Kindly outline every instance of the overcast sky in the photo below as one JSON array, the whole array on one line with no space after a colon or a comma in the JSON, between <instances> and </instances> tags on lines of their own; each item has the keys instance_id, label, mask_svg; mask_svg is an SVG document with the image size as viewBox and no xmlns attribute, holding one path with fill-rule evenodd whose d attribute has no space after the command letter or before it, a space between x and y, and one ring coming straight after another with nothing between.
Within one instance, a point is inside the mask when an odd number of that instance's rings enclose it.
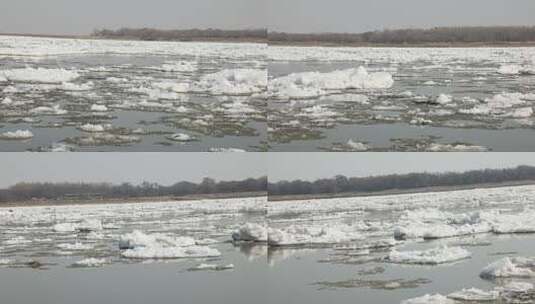
<instances>
[{"instance_id":1,"label":"overcast sky","mask_svg":"<svg viewBox=\"0 0 535 304\"><path fill-rule=\"evenodd\" d=\"M266 27L265 8L266 0L121 0L0 0L0 32L59 34L87 34L98 28L138 27L171 28L208 28L237 29Z\"/></svg>"},{"instance_id":2,"label":"overcast sky","mask_svg":"<svg viewBox=\"0 0 535 304\"><path fill-rule=\"evenodd\" d=\"M535 166L535 153L399 153L327 153L269 153L267 167L268 165L269 182L298 179L313 181L319 178L328 178L340 174L353 177L399 173L426 172L462 171L475 169L515 167L522 164Z\"/></svg>"},{"instance_id":3,"label":"overcast sky","mask_svg":"<svg viewBox=\"0 0 535 304\"><path fill-rule=\"evenodd\" d=\"M429 27L438 26L471 25L535 25L535 0L529 0L327 0L268 0L268 26L270 30L290 32L359 32L389 28Z\"/></svg>"},{"instance_id":4,"label":"overcast sky","mask_svg":"<svg viewBox=\"0 0 535 304\"><path fill-rule=\"evenodd\" d=\"M210 177L220 180L235 180L266 175L265 159L262 153L1 153L0 162L0 187L3 188L21 181L60 182L68 181L73 182L110 182L114 183L129 182L136 184L145 181L156 182L167 185L184 180L198 182L204 177Z\"/></svg>"},{"instance_id":5,"label":"overcast sky","mask_svg":"<svg viewBox=\"0 0 535 304\"><path fill-rule=\"evenodd\" d=\"M153 0L149 1L143 0L1 0L0 4L0 32L59 34L86 34L97 28L141 27L170 28L205 28L209 27L229 29L269 27L269 30L293 32L358 32L388 28L426 27L456 25L535 25L535 0L529 0L328 0Z\"/></svg>"}]
</instances>

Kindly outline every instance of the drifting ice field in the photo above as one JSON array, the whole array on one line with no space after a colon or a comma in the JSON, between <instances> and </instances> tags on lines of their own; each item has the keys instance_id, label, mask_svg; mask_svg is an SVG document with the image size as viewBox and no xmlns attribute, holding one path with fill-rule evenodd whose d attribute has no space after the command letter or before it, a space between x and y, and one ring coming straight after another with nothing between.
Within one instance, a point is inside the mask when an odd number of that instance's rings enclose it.
<instances>
[{"instance_id":1,"label":"drifting ice field","mask_svg":"<svg viewBox=\"0 0 535 304\"><path fill-rule=\"evenodd\" d=\"M290 151L330 150L341 151L392 150L403 151L534 151L535 145L530 139L535 135L533 105L535 101L535 48L334 48L312 47L268 47L268 99L269 117L268 136L273 150Z\"/></svg>"},{"instance_id":2,"label":"drifting ice field","mask_svg":"<svg viewBox=\"0 0 535 304\"><path fill-rule=\"evenodd\" d=\"M167 151L214 151L263 150L266 130L265 97L266 85L265 46L258 44L149 42L59 39L1 36L0 41L0 146L3 151L35 150L39 151L86 150Z\"/></svg>"},{"instance_id":3,"label":"drifting ice field","mask_svg":"<svg viewBox=\"0 0 535 304\"><path fill-rule=\"evenodd\" d=\"M535 186L511 187L369 197L270 202L268 206L269 246L269 265L268 279L272 303L285 303L292 299L292 303L318 304L331 302L342 303L412 304L416 303L437 304L484 303L533 303L535 299L535 234L535 198Z\"/></svg>"},{"instance_id":4,"label":"drifting ice field","mask_svg":"<svg viewBox=\"0 0 535 304\"><path fill-rule=\"evenodd\" d=\"M263 303L265 285L267 248L264 242L254 242L255 232L265 233L265 198L241 198L231 199L146 203L85 205L81 206L25 207L0 208L0 277L3 283L0 290L4 302L15 303L146 303L150 300L160 303L178 301L186 303Z\"/></svg>"}]
</instances>

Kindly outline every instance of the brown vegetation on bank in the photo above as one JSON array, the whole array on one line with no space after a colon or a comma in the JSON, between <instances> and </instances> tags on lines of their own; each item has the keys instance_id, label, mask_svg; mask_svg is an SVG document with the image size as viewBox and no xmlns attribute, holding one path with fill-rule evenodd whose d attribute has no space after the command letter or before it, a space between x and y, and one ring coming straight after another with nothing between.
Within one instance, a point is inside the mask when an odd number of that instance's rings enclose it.
<instances>
[{"instance_id":1,"label":"brown vegetation on bank","mask_svg":"<svg viewBox=\"0 0 535 304\"><path fill-rule=\"evenodd\" d=\"M96 38L113 39L138 40L149 41L225 41L248 42L267 42L267 29L261 29L228 30L214 29L198 29L176 30L165 30L149 28L122 28L117 30L113 30L105 29L95 30L91 36Z\"/></svg>"},{"instance_id":2,"label":"brown vegetation on bank","mask_svg":"<svg viewBox=\"0 0 535 304\"><path fill-rule=\"evenodd\" d=\"M268 193L270 200L274 200L291 197L298 198L325 197L352 196L387 194L407 193L433 191L444 191L448 189L465 189L503 185L518 185L535 183L535 167L527 166L519 166L515 168L475 170L463 172L425 173L395 174L378 176L360 177L348 177L341 175L331 178L319 179L315 181L294 180L290 181L281 181L268 184Z\"/></svg>"},{"instance_id":3,"label":"brown vegetation on bank","mask_svg":"<svg viewBox=\"0 0 535 304\"><path fill-rule=\"evenodd\" d=\"M376 31L361 33L294 33L272 32L268 32L268 40L270 44L291 45L336 45L359 46L473 46L496 45L535 45L535 26L495 26L491 27L439 27L428 29L403 29Z\"/></svg>"},{"instance_id":4,"label":"brown vegetation on bank","mask_svg":"<svg viewBox=\"0 0 535 304\"><path fill-rule=\"evenodd\" d=\"M265 193L267 188L267 176L258 178L250 178L238 181L216 181L210 178L206 178L200 183L195 183L184 181L167 186L154 183L144 182L139 185L133 185L129 183L124 183L116 185L108 183L19 183L6 189L0 189L0 206L9 203L22 203L35 204L55 202L94 202L116 200L144 200L158 198L175 200L179 198L207 197L214 196L221 197L226 195L233 197L254 193Z\"/></svg>"}]
</instances>

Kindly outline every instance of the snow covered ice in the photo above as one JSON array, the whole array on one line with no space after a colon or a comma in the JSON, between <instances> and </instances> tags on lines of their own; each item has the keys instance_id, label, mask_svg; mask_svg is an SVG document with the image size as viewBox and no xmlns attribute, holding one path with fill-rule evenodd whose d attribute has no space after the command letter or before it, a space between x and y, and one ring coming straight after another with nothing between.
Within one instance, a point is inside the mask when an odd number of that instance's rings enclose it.
<instances>
[{"instance_id":1,"label":"snow covered ice","mask_svg":"<svg viewBox=\"0 0 535 304\"><path fill-rule=\"evenodd\" d=\"M68 143L70 150L123 151L193 151L207 152L222 145L249 151L264 151L266 116L265 95L267 91L266 45L255 43L240 43L132 41L1 36L0 41L0 135L1 146L3 151L51 151L50 146ZM34 133L34 140L29 140L7 132L14 132L17 128ZM175 140L171 134L186 133L197 140ZM90 125L111 127L91 130ZM102 134L88 136L83 132L97 132Z\"/></svg>"},{"instance_id":2,"label":"snow covered ice","mask_svg":"<svg viewBox=\"0 0 535 304\"><path fill-rule=\"evenodd\" d=\"M243 223L249 223L243 227L250 227L252 235L265 242L267 236L261 232L255 231L255 227L263 227L264 217L259 215L265 210L266 197L261 197L248 198L210 199L187 201L145 202L106 204L68 205L0 208L0 227L4 233L0 237L0 258L16 261L25 261L27 254L42 262L60 259L58 264L49 267L96 267L121 263L137 263L145 260L174 259L184 260L195 259L201 263L207 258L225 258L228 251L237 246L230 242L232 233Z\"/></svg>"},{"instance_id":3,"label":"snow covered ice","mask_svg":"<svg viewBox=\"0 0 535 304\"><path fill-rule=\"evenodd\" d=\"M524 145L523 132L531 133L534 120L533 101L529 98L535 89L534 83L535 52L533 47L483 48L457 48L351 47L270 46L267 53L269 63L268 100L272 109L269 125L269 135L274 151L314 151L319 150L352 151L351 147L342 145L349 138L341 139L342 135L357 134L361 136L352 140L368 143L368 151L478 151L513 151ZM321 106L325 111L337 114L319 119L314 111L308 112L303 109ZM450 138L463 138L462 142L451 141ZM404 138L398 138L399 130L403 130ZM362 97L366 97L365 102L354 102ZM426 142L420 140L424 136L431 136ZM505 129L511 130L506 139ZM289 119L295 123L288 124Z\"/></svg>"},{"instance_id":4,"label":"snow covered ice","mask_svg":"<svg viewBox=\"0 0 535 304\"><path fill-rule=\"evenodd\" d=\"M444 246L421 251L402 251L392 250L387 257L387 261L394 263L407 264L428 264L433 265L453 262L471 257L471 253L464 249L459 247L448 247Z\"/></svg>"}]
</instances>

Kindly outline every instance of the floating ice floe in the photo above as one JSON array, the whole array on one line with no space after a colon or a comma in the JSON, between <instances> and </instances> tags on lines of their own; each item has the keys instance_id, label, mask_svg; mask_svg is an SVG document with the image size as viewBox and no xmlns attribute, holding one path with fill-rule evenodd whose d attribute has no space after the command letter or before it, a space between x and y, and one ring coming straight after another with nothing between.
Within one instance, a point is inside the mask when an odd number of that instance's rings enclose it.
<instances>
[{"instance_id":1,"label":"floating ice floe","mask_svg":"<svg viewBox=\"0 0 535 304\"><path fill-rule=\"evenodd\" d=\"M41 106L34 108L29 111L29 113L36 115L64 115L68 113L68 111L63 109L61 109L60 105L57 104L50 107L48 106Z\"/></svg>"},{"instance_id":2,"label":"floating ice floe","mask_svg":"<svg viewBox=\"0 0 535 304\"><path fill-rule=\"evenodd\" d=\"M535 259L531 258L516 257L512 258L506 257L487 265L480 273L480 277L486 279L504 278L519 277L535 277Z\"/></svg>"},{"instance_id":3,"label":"floating ice floe","mask_svg":"<svg viewBox=\"0 0 535 304\"><path fill-rule=\"evenodd\" d=\"M55 232L74 232L76 231L87 232L99 230L102 230L103 228L101 221L97 219L87 219L83 221L78 223L72 223L68 222L64 223L58 223L53 225L52 228Z\"/></svg>"},{"instance_id":4,"label":"floating ice floe","mask_svg":"<svg viewBox=\"0 0 535 304\"><path fill-rule=\"evenodd\" d=\"M27 244L32 243L32 241L25 238L26 237L21 236L17 236L17 237L12 238L4 241L3 244L6 245L16 245Z\"/></svg>"},{"instance_id":5,"label":"floating ice floe","mask_svg":"<svg viewBox=\"0 0 535 304\"><path fill-rule=\"evenodd\" d=\"M505 75L515 75L519 74L522 67L518 65L503 65L498 68L497 73Z\"/></svg>"},{"instance_id":6,"label":"floating ice floe","mask_svg":"<svg viewBox=\"0 0 535 304\"><path fill-rule=\"evenodd\" d=\"M415 125L429 125L433 123L433 121L432 120L421 117L415 117L414 119L410 120L410 122L408 123Z\"/></svg>"},{"instance_id":7,"label":"floating ice floe","mask_svg":"<svg viewBox=\"0 0 535 304\"><path fill-rule=\"evenodd\" d=\"M117 83L128 82L128 79L127 78L113 77L108 77L107 76L106 81L114 83Z\"/></svg>"},{"instance_id":8,"label":"floating ice floe","mask_svg":"<svg viewBox=\"0 0 535 304\"><path fill-rule=\"evenodd\" d=\"M509 65L503 65L498 68L497 73L504 75L520 75L522 74L531 75L535 74L535 67L531 66Z\"/></svg>"},{"instance_id":9,"label":"floating ice floe","mask_svg":"<svg viewBox=\"0 0 535 304\"><path fill-rule=\"evenodd\" d=\"M83 125L82 125L78 128L81 130L85 132L102 132L106 131L107 128L109 128L109 126L105 126L100 124L92 124L88 123Z\"/></svg>"},{"instance_id":10,"label":"floating ice floe","mask_svg":"<svg viewBox=\"0 0 535 304\"><path fill-rule=\"evenodd\" d=\"M453 100L452 96L450 95L445 94L441 94L437 97L436 102L436 103L441 104L447 104L452 102Z\"/></svg>"},{"instance_id":11,"label":"floating ice floe","mask_svg":"<svg viewBox=\"0 0 535 304\"><path fill-rule=\"evenodd\" d=\"M8 265L12 263L13 263L13 261L9 259L4 258L0 258L0 266L3 266Z\"/></svg>"},{"instance_id":12,"label":"floating ice floe","mask_svg":"<svg viewBox=\"0 0 535 304\"><path fill-rule=\"evenodd\" d=\"M397 239L422 238L427 239L434 239L490 232L492 229L491 224L482 218L480 213L476 212L464 214L454 214L447 212L443 212L436 209L424 209L418 210L406 211L397 227L394 228L394 237Z\"/></svg>"},{"instance_id":13,"label":"floating ice floe","mask_svg":"<svg viewBox=\"0 0 535 304\"><path fill-rule=\"evenodd\" d=\"M66 142L82 146L88 146L111 145L122 145L129 144L142 141L139 136L127 135L120 135L98 132L97 133L93 133L89 136L70 138L66 138Z\"/></svg>"},{"instance_id":14,"label":"floating ice floe","mask_svg":"<svg viewBox=\"0 0 535 304\"><path fill-rule=\"evenodd\" d=\"M57 223L59 224L55 224L52 228L55 232L72 232L76 231L76 224L72 223Z\"/></svg>"},{"instance_id":15,"label":"floating ice floe","mask_svg":"<svg viewBox=\"0 0 535 304\"><path fill-rule=\"evenodd\" d=\"M503 114L502 116L504 117L521 118L525 118L530 117L533 115L533 111L532 107L524 107L522 108L518 108L514 109L511 111Z\"/></svg>"},{"instance_id":16,"label":"floating ice floe","mask_svg":"<svg viewBox=\"0 0 535 304\"><path fill-rule=\"evenodd\" d=\"M196 138L188 134L182 133L176 133L165 137L168 139L173 141L184 142L188 142L196 140Z\"/></svg>"},{"instance_id":17,"label":"floating ice floe","mask_svg":"<svg viewBox=\"0 0 535 304\"><path fill-rule=\"evenodd\" d=\"M346 144L348 148L349 148L353 151L366 151L370 149L370 146L367 144L361 142L353 141L353 139L349 139Z\"/></svg>"},{"instance_id":18,"label":"floating ice floe","mask_svg":"<svg viewBox=\"0 0 535 304\"><path fill-rule=\"evenodd\" d=\"M202 263L194 267L188 269L188 271L207 271L205 270L214 271L219 271L235 269L233 264L224 265L208 264L206 264Z\"/></svg>"},{"instance_id":19,"label":"floating ice floe","mask_svg":"<svg viewBox=\"0 0 535 304\"><path fill-rule=\"evenodd\" d=\"M389 88L393 85L394 81L391 74L385 72L369 73L362 65L361 67L324 73L316 72L312 72L296 73L274 79L269 82L269 93L273 98L282 99L316 98L333 92L351 89L384 89Z\"/></svg>"},{"instance_id":20,"label":"floating ice floe","mask_svg":"<svg viewBox=\"0 0 535 304\"><path fill-rule=\"evenodd\" d=\"M58 244L57 247L61 249L68 250L76 251L83 250L89 250L93 248L93 246L89 244L85 244L78 242L71 244L70 243Z\"/></svg>"},{"instance_id":21,"label":"floating ice floe","mask_svg":"<svg viewBox=\"0 0 535 304\"><path fill-rule=\"evenodd\" d=\"M186 93L190 91L192 89L190 84L189 83L181 82L176 82L167 81L163 82L159 82L153 83L152 84L153 87L162 90L172 91L178 93Z\"/></svg>"},{"instance_id":22,"label":"floating ice floe","mask_svg":"<svg viewBox=\"0 0 535 304\"><path fill-rule=\"evenodd\" d=\"M222 254L216 249L211 248L207 246L201 246L197 245L194 239L189 237L173 237L161 234L154 234L148 235L136 230L129 234L122 236L119 245L121 249L126 249L121 252L121 256L126 258L149 259L187 258L204 257L216 257Z\"/></svg>"},{"instance_id":23,"label":"floating ice floe","mask_svg":"<svg viewBox=\"0 0 535 304\"><path fill-rule=\"evenodd\" d=\"M93 89L94 85L93 82L89 82L80 84L78 84L67 82L63 82L60 88L65 91L87 91Z\"/></svg>"},{"instance_id":24,"label":"floating ice floe","mask_svg":"<svg viewBox=\"0 0 535 304\"><path fill-rule=\"evenodd\" d=\"M87 258L76 262L71 265L74 267L99 267L109 263L109 262L107 259L103 258Z\"/></svg>"},{"instance_id":25,"label":"floating ice floe","mask_svg":"<svg viewBox=\"0 0 535 304\"><path fill-rule=\"evenodd\" d=\"M337 94L333 95L324 96L320 99L338 102L352 102L360 104L365 105L369 104L369 97L365 95L359 94Z\"/></svg>"},{"instance_id":26,"label":"floating ice floe","mask_svg":"<svg viewBox=\"0 0 535 304\"><path fill-rule=\"evenodd\" d=\"M430 295L428 294L423 296L406 300L401 301L401 304L455 304L457 303L453 300L448 298L442 295L438 294Z\"/></svg>"},{"instance_id":27,"label":"floating ice floe","mask_svg":"<svg viewBox=\"0 0 535 304\"><path fill-rule=\"evenodd\" d=\"M502 286L498 286L491 290L486 291L476 288L463 289L449 294L447 297L451 299L465 302L486 302L513 303L531 303L535 300L534 295L532 292L534 287L532 283L513 281Z\"/></svg>"},{"instance_id":28,"label":"floating ice floe","mask_svg":"<svg viewBox=\"0 0 535 304\"><path fill-rule=\"evenodd\" d=\"M212 74L203 75L199 81L195 86L195 91L208 92L213 94L230 95L248 95L265 91L267 84L267 70L247 69L226 69Z\"/></svg>"},{"instance_id":29,"label":"floating ice floe","mask_svg":"<svg viewBox=\"0 0 535 304\"><path fill-rule=\"evenodd\" d=\"M159 69L163 71L170 72L192 72L196 70L197 70L197 66L196 62L186 61L180 61L176 62L172 62L163 64Z\"/></svg>"},{"instance_id":30,"label":"floating ice floe","mask_svg":"<svg viewBox=\"0 0 535 304\"><path fill-rule=\"evenodd\" d=\"M515 214L509 214L501 212L497 212L491 211L483 213L485 220L489 222L492 228L492 232L499 234L520 233L535 233L535 223L533 219L535 215L535 211L533 210L527 209Z\"/></svg>"},{"instance_id":31,"label":"floating ice floe","mask_svg":"<svg viewBox=\"0 0 535 304\"><path fill-rule=\"evenodd\" d=\"M498 300L499 296L499 292L495 290L485 291L480 289L474 288L470 288L468 289L464 289L448 294L448 298L455 300L466 301L483 301L485 302Z\"/></svg>"},{"instance_id":32,"label":"floating ice floe","mask_svg":"<svg viewBox=\"0 0 535 304\"><path fill-rule=\"evenodd\" d=\"M419 264L426 265L424 264L434 265L453 262L469 258L472 254L470 252L460 247L453 247L442 246L420 251L402 251L392 250L386 258L387 261L392 263L407 264Z\"/></svg>"},{"instance_id":33,"label":"floating ice floe","mask_svg":"<svg viewBox=\"0 0 535 304\"><path fill-rule=\"evenodd\" d=\"M24 140L33 138L34 134L31 131L27 130L17 130L15 131L8 131L1 133L0 134L0 139L9 140Z\"/></svg>"},{"instance_id":34,"label":"floating ice floe","mask_svg":"<svg viewBox=\"0 0 535 304\"><path fill-rule=\"evenodd\" d=\"M486 147L477 145L472 145L459 143L449 144L435 143L431 143L427 149L425 150L432 152L484 152L490 150Z\"/></svg>"},{"instance_id":35,"label":"floating ice floe","mask_svg":"<svg viewBox=\"0 0 535 304\"><path fill-rule=\"evenodd\" d=\"M285 246L308 245L329 245L338 243L349 242L362 239L362 235L356 231L356 227L340 224L341 225L311 226L310 227L293 225L280 229L272 228L268 229L268 244L271 246Z\"/></svg>"},{"instance_id":36,"label":"floating ice floe","mask_svg":"<svg viewBox=\"0 0 535 304\"><path fill-rule=\"evenodd\" d=\"M62 83L71 81L79 77L79 73L75 71L71 71L63 69L49 69L38 67L40 68L31 68L27 68L6 70L0 72L10 81L28 82L51 83Z\"/></svg>"},{"instance_id":37,"label":"floating ice floe","mask_svg":"<svg viewBox=\"0 0 535 304\"><path fill-rule=\"evenodd\" d=\"M258 242L267 242L268 238L268 232L266 227L262 225L253 223L248 223L241 226L236 231L232 233L232 239L235 241Z\"/></svg>"},{"instance_id":38,"label":"floating ice floe","mask_svg":"<svg viewBox=\"0 0 535 304\"><path fill-rule=\"evenodd\" d=\"M108 109L106 105L94 104L93 104L90 109L91 111L96 112L104 112L108 111Z\"/></svg>"},{"instance_id":39,"label":"floating ice floe","mask_svg":"<svg viewBox=\"0 0 535 304\"><path fill-rule=\"evenodd\" d=\"M209 147L209 152L247 152L246 150L238 148L231 148L215 147L211 147L210 149Z\"/></svg>"}]
</instances>

